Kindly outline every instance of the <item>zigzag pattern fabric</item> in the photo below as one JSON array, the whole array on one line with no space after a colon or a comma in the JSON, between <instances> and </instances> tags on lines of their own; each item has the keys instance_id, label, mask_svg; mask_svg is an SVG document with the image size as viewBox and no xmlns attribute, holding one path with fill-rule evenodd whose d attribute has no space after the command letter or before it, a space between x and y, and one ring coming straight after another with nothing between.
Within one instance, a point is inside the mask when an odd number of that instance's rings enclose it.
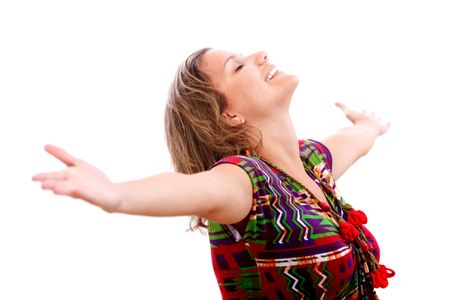
<instances>
[{"instance_id":1,"label":"zigzag pattern fabric","mask_svg":"<svg viewBox=\"0 0 450 300\"><path fill-rule=\"evenodd\" d=\"M331 175L332 165L331 155L326 146L315 140L299 140L299 154L308 175L321 187L328 202L329 208L325 209L308 189L280 169L261 158L239 155L226 157L216 162L210 168L222 163L229 163L237 165L246 171L253 184L253 200L250 214L240 224L228 225L208 221L208 228L213 266L223 299L376 299L370 282L365 282L358 271L361 265L357 249L340 235L339 225L331 213L344 217L343 206L345 202L339 192ZM372 234L364 226L363 231L374 257L379 261L379 248Z\"/></svg>"}]
</instances>

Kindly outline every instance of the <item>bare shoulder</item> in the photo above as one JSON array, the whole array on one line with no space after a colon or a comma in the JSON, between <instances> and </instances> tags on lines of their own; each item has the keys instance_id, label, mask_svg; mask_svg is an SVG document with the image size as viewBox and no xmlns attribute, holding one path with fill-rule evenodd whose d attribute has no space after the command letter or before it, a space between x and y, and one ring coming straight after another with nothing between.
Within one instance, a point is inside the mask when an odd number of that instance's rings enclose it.
<instances>
[{"instance_id":1,"label":"bare shoulder","mask_svg":"<svg viewBox=\"0 0 450 300\"><path fill-rule=\"evenodd\" d=\"M235 199L241 199L245 201L251 202L253 192L253 188L251 180L247 172L240 167L236 165L225 163L216 166L209 171L211 174L211 178L215 183L216 188L223 191L230 190L232 191L226 192L226 194L232 193Z\"/></svg>"},{"instance_id":2,"label":"bare shoulder","mask_svg":"<svg viewBox=\"0 0 450 300\"><path fill-rule=\"evenodd\" d=\"M230 163L223 163L217 165L209 171L214 177L218 177L225 180L230 181L232 181L237 184L242 184L246 186L250 186L251 188L251 182L250 178L245 170L238 166Z\"/></svg>"},{"instance_id":3,"label":"bare shoulder","mask_svg":"<svg viewBox=\"0 0 450 300\"><path fill-rule=\"evenodd\" d=\"M253 188L251 180L248 174L239 166L227 163L221 163L208 171L202 172L205 180L206 180L211 199L215 202L214 209L207 213L209 214L204 216L207 219L215 221L224 224L231 224L239 222L246 217L251 208L253 195Z\"/></svg>"}]
</instances>

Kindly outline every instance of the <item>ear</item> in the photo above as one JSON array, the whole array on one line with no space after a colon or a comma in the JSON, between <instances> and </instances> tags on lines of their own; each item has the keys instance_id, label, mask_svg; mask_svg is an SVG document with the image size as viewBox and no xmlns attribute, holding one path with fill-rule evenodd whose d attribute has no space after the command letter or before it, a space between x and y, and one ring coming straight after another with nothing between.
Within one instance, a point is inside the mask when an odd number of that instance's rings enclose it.
<instances>
[{"instance_id":1,"label":"ear","mask_svg":"<svg viewBox=\"0 0 450 300\"><path fill-rule=\"evenodd\" d=\"M227 112L223 112L222 115L224 119L227 124L233 127L236 126L241 125L245 123L245 120L241 115L233 113Z\"/></svg>"}]
</instances>

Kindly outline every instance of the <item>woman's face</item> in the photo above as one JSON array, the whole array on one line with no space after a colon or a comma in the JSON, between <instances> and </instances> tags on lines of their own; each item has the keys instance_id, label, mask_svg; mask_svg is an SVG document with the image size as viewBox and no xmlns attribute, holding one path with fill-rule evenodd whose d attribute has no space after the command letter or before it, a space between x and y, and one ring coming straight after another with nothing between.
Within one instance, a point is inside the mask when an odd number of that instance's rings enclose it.
<instances>
[{"instance_id":1,"label":"woman's face","mask_svg":"<svg viewBox=\"0 0 450 300\"><path fill-rule=\"evenodd\" d=\"M266 52L262 51L246 56L233 52L213 49L206 52L202 57L201 66L202 71L206 73L215 88L221 92L226 96L228 106L223 114L226 116L227 122L231 125L238 125L242 122L249 124L256 125L272 114L284 113L288 111L290 100L295 89L298 84L298 77L286 74L276 69L274 65L270 63Z\"/></svg>"}]
</instances>

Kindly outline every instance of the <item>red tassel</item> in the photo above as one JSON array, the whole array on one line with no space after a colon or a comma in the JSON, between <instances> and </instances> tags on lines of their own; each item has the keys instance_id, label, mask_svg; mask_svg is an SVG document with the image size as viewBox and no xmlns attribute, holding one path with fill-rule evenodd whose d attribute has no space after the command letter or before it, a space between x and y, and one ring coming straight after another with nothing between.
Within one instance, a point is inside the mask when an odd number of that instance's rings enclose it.
<instances>
[{"instance_id":1,"label":"red tassel","mask_svg":"<svg viewBox=\"0 0 450 300\"><path fill-rule=\"evenodd\" d=\"M364 224L368 224L367 223L368 220L366 215L363 211L359 210L357 211L353 209L351 209L348 214L347 218L349 222L353 224L354 226L359 227Z\"/></svg>"},{"instance_id":2,"label":"red tassel","mask_svg":"<svg viewBox=\"0 0 450 300\"><path fill-rule=\"evenodd\" d=\"M319 205L323 211L327 212L331 210L331 208L327 201L321 201L320 200Z\"/></svg>"},{"instance_id":3,"label":"red tassel","mask_svg":"<svg viewBox=\"0 0 450 300\"><path fill-rule=\"evenodd\" d=\"M366 252L369 251L369 247L368 243L367 243L363 241L361 244L361 248L364 249L362 250Z\"/></svg>"},{"instance_id":4,"label":"red tassel","mask_svg":"<svg viewBox=\"0 0 450 300\"><path fill-rule=\"evenodd\" d=\"M340 232L343 238L347 241L351 242L355 240L355 238L359 235L359 231L349 222L343 221L339 223L339 226Z\"/></svg>"},{"instance_id":5,"label":"red tassel","mask_svg":"<svg viewBox=\"0 0 450 300\"><path fill-rule=\"evenodd\" d=\"M376 288L386 288L388 285L388 278L395 276L395 271L386 267L385 265L380 265L379 268L372 272L371 277L372 275L373 287Z\"/></svg>"}]
</instances>

